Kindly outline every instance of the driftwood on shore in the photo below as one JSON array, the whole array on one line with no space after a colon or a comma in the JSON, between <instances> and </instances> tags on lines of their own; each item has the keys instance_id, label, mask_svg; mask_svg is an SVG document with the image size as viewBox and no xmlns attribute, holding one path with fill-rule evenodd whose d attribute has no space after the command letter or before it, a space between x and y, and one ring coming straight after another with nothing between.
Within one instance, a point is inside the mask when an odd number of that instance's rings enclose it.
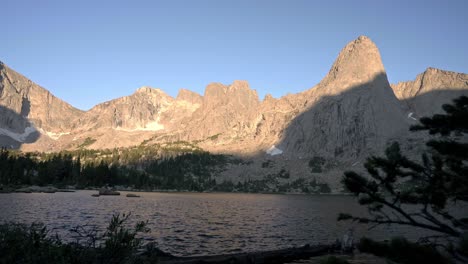
<instances>
[{"instance_id":1,"label":"driftwood on shore","mask_svg":"<svg viewBox=\"0 0 468 264\"><path fill-rule=\"evenodd\" d=\"M165 264L199 264L203 263L210 264L222 263L241 264L264 264L268 263L275 264L283 263L301 259L306 259L311 257L318 256L328 253L333 247L324 245L311 246L307 245L302 247L259 252L243 253L208 256L184 257L177 257L166 254L158 259L158 263Z\"/></svg>"}]
</instances>

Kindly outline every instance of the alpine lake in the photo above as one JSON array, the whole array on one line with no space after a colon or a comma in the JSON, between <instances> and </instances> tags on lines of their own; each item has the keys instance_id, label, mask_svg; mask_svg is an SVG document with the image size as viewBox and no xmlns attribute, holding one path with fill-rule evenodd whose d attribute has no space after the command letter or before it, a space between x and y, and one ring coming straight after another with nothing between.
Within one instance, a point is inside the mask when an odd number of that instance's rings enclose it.
<instances>
[{"instance_id":1,"label":"alpine lake","mask_svg":"<svg viewBox=\"0 0 468 264\"><path fill-rule=\"evenodd\" d=\"M362 235L379 240L385 240L394 236L403 235L410 238L417 238L423 232L416 228L396 226L381 226L369 229L370 226L346 221L337 222L338 213L349 213L355 215L366 215L367 210L359 205L354 197L343 195L305 195L222 193L192 193L138 192L139 198L126 197L127 192L121 192L121 196L109 196L91 197L97 191L81 191L61 193L18 193L0 194L0 222L17 222L29 224L35 222L45 223L51 235L56 234L65 241L74 239L70 231L78 225L104 232L113 214L131 214L128 220L129 227L139 221L146 221L151 231L143 235L145 242L154 242L159 249L177 256L193 256L238 253L280 249L305 245L330 244L341 238L352 228L356 242Z\"/></svg>"}]
</instances>

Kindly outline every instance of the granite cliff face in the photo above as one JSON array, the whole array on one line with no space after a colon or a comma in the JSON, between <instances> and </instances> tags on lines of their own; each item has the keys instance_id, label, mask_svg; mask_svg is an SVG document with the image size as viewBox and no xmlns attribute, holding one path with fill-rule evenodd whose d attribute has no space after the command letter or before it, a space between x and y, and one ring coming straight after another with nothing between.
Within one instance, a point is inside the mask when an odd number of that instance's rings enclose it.
<instances>
[{"instance_id":1,"label":"granite cliff face","mask_svg":"<svg viewBox=\"0 0 468 264\"><path fill-rule=\"evenodd\" d=\"M54 96L50 92L34 83L30 80L0 62L0 104L1 108L0 123L0 133L6 141L5 137L17 142L14 144L2 144L6 146L17 146L22 143L33 143L38 140L40 134L44 135L48 138L57 139L63 135L71 133L73 124L72 120L84 113ZM40 139L39 143L48 144ZM40 149L45 146L37 144Z\"/></svg>"},{"instance_id":2,"label":"granite cliff face","mask_svg":"<svg viewBox=\"0 0 468 264\"><path fill-rule=\"evenodd\" d=\"M369 151L376 151L382 149L391 138L399 138L407 132L409 123L403 110L398 100L395 96L388 82L378 49L374 43L367 37L359 37L358 39L348 44L340 53L327 76L315 87L310 92L309 97L313 99L306 109L289 124L285 131L284 138L278 147L289 153L302 156L308 156L312 153L319 156L334 158L353 159L369 154Z\"/></svg>"},{"instance_id":3,"label":"granite cliff face","mask_svg":"<svg viewBox=\"0 0 468 264\"><path fill-rule=\"evenodd\" d=\"M214 83L208 85L203 96L182 88L175 99L158 89L143 86L131 95L102 103L85 112L76 109L52 95L47 91L0 63L0 145L27 150L58 150L82 147L99 149L139 145L143 141L147 144L177 141L189 141L206 150L219 153L232 154L255 161L249 165L231 165L224 173L235 180L244 177L261 177L282 170L291 172L291 179L310 174L309 160L318 157L325 160L327 169L322 175L333 172L333 167L340 169L361 163L367 155L380 153L390 140L404 141L411 137L408 128L421 116L428 116L440 111L440 106L463 94L468 94L468 75L429 68L413 81L390 85L377 47L369 38L362 36L348 44L342 49L329 72L320 83L306 91L277 98L267 95L262 101L246 81L235 81L229 85ZM263 163L270 160L275 161L271 168L265 169Z\"/></svg>"},{"instance_id":4,"label":"granite cliff face","mask_svg":"<svg viewBox=\"0 0 468 264\"><path fill-rule=\"evenodd\" d=\"M125 131L136 131L140 130L155 131L161 130L165 128L161 120L161 116L174 101L172 98L159 89L154 89L147 87L138 88L135 93L129 96L123 97L99 104L94 107L84 114L75 124L74 129L87 131L100 128L113 129Z\"/></svg>"},{"instance_id":5,"label":"granite cliff face","mask_svg":"<svg viewBox=\"0 0 468 264\"><path fill-rule=\"evenodd\" d=\"M234 81L233 84L227 86L219 83L211 83L206 88L201 105L193 114L183 134L183 139L190 141L197 140L201 140L212 137L224 141L224 143L231 143L236 141L239 145L239 139L250 136L255 129L255 120L258 115L258 108L260 103L256 91L250 89L249 84L245 81Z\"/></svg>"},{"instance_id":6,"label":"granite cliff face","mask_svg":"<svg viewBox=\"0 0 468 264\"><path fill-rule=\"evenodd\" d=\"M78 140L75 144L71 143L67 146L72 148L88 138L96 140L90 147L95 148L108 148L133 146L156 135L168 135L183 128L189 121L194 111L200 107L202 99L200 95L181 88L177 98L173 98L162 91L163 90L147 87L141 87L135 91L132 95L123 97L99 104L88 111L75 120L73 129L75 142L78 138Z\"/></svg>"}]
</instances>

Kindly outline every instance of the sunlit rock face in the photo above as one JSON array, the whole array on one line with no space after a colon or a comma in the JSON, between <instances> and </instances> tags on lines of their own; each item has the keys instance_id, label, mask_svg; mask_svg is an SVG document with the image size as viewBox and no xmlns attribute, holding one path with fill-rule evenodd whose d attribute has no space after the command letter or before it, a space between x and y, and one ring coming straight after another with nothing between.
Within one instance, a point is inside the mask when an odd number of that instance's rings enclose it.
<instances>
[{"instance_id":1,"label":"sunlit rock face","mask_svg":"<svg viewBox=\"0 0 468 264\"><path fill-rule=\"evenodd\" d=\"M369 152L383 148L389 139L400 137L406 133L409 123L400 103L394 94L388 82L379 51L376 46L369 38L362 36L344 47L326 77L315 87L309 93L312 103L289 124L284 133L284 140L278 146L287 153L293 153L297 156L308 156L312 154L331 158L354 159L369 154Z\"/></svg>"},{"instance_id":2,"label":"sunlit rock face","mask_svg":"<svg viewBox=\"0 0 468 264\"><path fill-rule=\"evenodd\" d=\"M175 99L159 89L144 86L136 90L133 94L102 103L85 112L74 108L4 65L0 63L0 105L5 107L4 113L0 118L0 135L18 141L25 141L21 148L28 150L56 150L78 148L88 137L94 140L87 148L108 148L134 146L144 141L148 144L181 141L195 142L204 149L219 153L226 153L252 157L273 157L288 160L305 159L316 156L352 163L368 155L382 150L389 140L405 139L408 128L421 116L433 113L456 95L468 91L467 75L443 71L431 68L412 81L390 86L378 48L368 37L362 36L347 44L338 55L329 72L319 84L303 92L277 98L267 95L263 100L259 100L257 93L246 81L235 81L231 84L212 83L207 85L203 96L182 88ZM33 130L40 135L34 140L25 140ZM447 87L455 92L449 93L445 91Z\"/></svg>"},{"instance_id":3,"label":"sunlit rock face","mask_svg":"<svg viewBox=\"0 0 468 264\"><path fill-rule=\"evenodd\" d=\"M222 138L241 137L250 133L254 129L253 124L256 117L259 104L258 96L255 90L250 89L249 84L245 81L234 81L234 83L228 86L217 83L209 84L206 88L201 107L193 113L192 120L189 124L188 139L200 139L219 134L222 135Z\"/></svg>"},{"instance_id":4,"label":"sunlit rock face","mask_svg":"<svg viewBox=\"0 0 468 264\"><path fill-rule=\"evenodd\" d=\"M342 49L326 77L320 82L320 86L327 88L328 95L336 95L360 85L371 83L377 87L386 88L388 87L388 82L385 75L385 70L381 58L380 52L374 42L369 38L365 36L360 36L359 38L349 43Z\"/></svg>"},{"instance_id":5,"label":"sunlit rock face","mask_svg":"<svg viewBox=\"0 0 468 264\"><path fill-rule=\"evenodd\" d=\"M50 92L34 83L30 80L0 62L0 136L1 134L0 145L8 147L18 148L22 143L35 144L36 148L40 149L47 148L51 139L47 134L57 136L71 131L74 119L84 113L54 96ZM40 137L39 133L45 135L45 138Z\"/></svg>"},{"instance_id":6,"label":"sunlit rock face","mask_svg":"<svg viewBox=\"0 0 468 264\"><path fill-rule=\"evenodd\" d=\"M209 152L231 154L250 161L228 165L218 172L220 178L235 182L289 175L284 181L293 181L304 177L329 183L334 188L339 188L342 171L351 167L355 170L363 170L362 164L369 155L380 155L390 141L399 141L404 148L416 150L409 142L418 142L422 146L425 135L408 132L409 125L416 123L421 116L428 116L440 111L441 105L461 95L468 95L468 75L429 68L414 80L390 86L378 48L368 37L362 36L347 44L338 55L330 70L320 83L305 91L277 98L267 95L261 101L254 88L245 81L235 81L231 84L209 83L202 95L181 88L175 99L161 90L145 86L138 89L130 95L99 104L87 111L79 111L0 62L0 146L29 151L56 151L66 149L88 148L97 149L135 146L144 143L147 147L153 144L187 141ZM310 161L324 161L321 174L311 173Z\"/></svg>"},{"instance_id":7,"label":"sunlit rock face","mask_svg":"<svg viewBox=\"0 0 468 264\"><path fill-rule=\"evenodd\" d=\"M176 98L176 100L181 102L185 102L189 104L194 105L198 107L202 103L203 99L204 98L200 95L196 93L186 89L180 89L178 94Z\"/></svg>"},{"instance_id":8,"label":"sunlit rock face","mask_svg":"<svg viewBox=\"0 0 468 264\"><path fill-rule=\"evenodd\" d=\"M50 92L34 83L25 77L11 69L0 61L0 105L11 110L33 122L36 127L48 131L59 133L68 131L71 127L73 118L82 114L82 112L54 96Z\"/></svg>"},{"instance_id":9,"label":"sunlit rock face","mask_svg":"<svg viewBox=\"0 0 468 264\"><path fill-rule=\"evenodd\" d=\"M165 134L169 135L182 129L186 123L190 120L193 113L200 107L202 98L200 95L186 90L181 90L177 98L173 98L161 90L144 86L138 89L131 95L123 97L97 105L81 116L75 123L74 131L77 135L73 138L80 137L78 142L88 137L90 137L97 140L89 147L96 148L109 148L134 146L157 135Z\"/></svg>"},{"instance_id":10,"label":"sunlit rock face","mask_svg":"<svg viewBox=\"0 0 468 264\"><path fill-rule=\"evenodd\" d=\"M108 128L126 131L157 131L165 128L161 115L173 103L174 99L169 96L159 89L155 89L147 87L138 88L135 93L129 96L123 97L100 104L94 107L83 115L75 125L75 129L88 130L102 128Z\"/></svg>"},{"instance_id":11,"label":"sunlit rock face","mask_svg":"<svg viewBox=\"0 0 468 264\"><path fill-rule=\"evenodd\" d=\"M431 116L442 111L440 107L444 104L450 103L453 99L462 95L468 95L468 74L458 73L432 68L428 68L427 70L417 76L415 80L412 81L402 82L392 85L392 89L399 100L403 102L408 109L408 111L413 113L413 117Z\"/></svg>"}]
</instances>

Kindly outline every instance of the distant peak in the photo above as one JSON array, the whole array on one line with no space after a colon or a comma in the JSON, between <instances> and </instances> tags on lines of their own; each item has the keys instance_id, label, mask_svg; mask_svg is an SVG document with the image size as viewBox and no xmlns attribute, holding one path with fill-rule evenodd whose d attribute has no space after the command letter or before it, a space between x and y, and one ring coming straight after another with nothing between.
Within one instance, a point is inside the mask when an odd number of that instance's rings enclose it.
<instances>
[{"instance_id":1,"label":"distant peak","mask_svg":"<svg viewBox=\"0 0 468 264\"><path fill-rule=\"evenodd\" d=\"M178 96L184 94L188 94L195 93L189 90L184 88L180 88L178 92Z\"/></svg>"},{"instance_id":2,"label":"distant peak","mask_svg":"<svg viewBox=\"0 0 468 264\"><path fill-rule=\"evenodd\" d=\"M183 89L180 89L176 98L178 100L182 100L194 103L201 103L202 97L202 96L195 92L185 89L181 88Z\"/></svg>"},{"instance_id":3,"label":"distant peak","mask_svg":"<svg viewBox=\"0 0 468 264\"><path fill-rule=\"evenodd\" d=\"M269 93L265 95L263 101L269 101L274 100L276 99L272 96L273 95Z\"/></svg>"},{"instance_id":4,"label":"distant peak","mask_svg":"<svg viewBox=\"0 0 468 264\"><path fill-rule=\"evenodd\" d=\"M244 80L234 80L232 84L228 86L228 90L234 91L235 90L250 91L251 89L249 84L248 81Z\"/></svg>"},{"instance_id":5,"label":"distant peak","mask_svg":"<svg viewBox=\"0 0 468 264\"><path fill-rule=\"evenodd\" d=\"M180 90L179 88L178 95L178 96L185 95L191 95L202 96L200 95L196 92L183 88L181 88Z\"/></svg>"},{"instance_id":6,"label":"distant peak","mask_svg":"<svg viewBox=\"0 0 468 264\"><path fill-rule=\"evenodd\" d=\"M432 76L437 75L445 74L446 75L455 75L460 74L460 73L452 71L445 70L437 68L432 67L428 67L424 72L418 75L418 76L420 75L424 77Z\"/></svg>"},{"instance_id":7,"label":"distant peak","mask_svg":"<svg viewBox=\"0 0 468 264\"><path fill-rule=\"evenodd\" d=\"M232 86L245 86L249 87L249 85L248 81L244 80L234 80L232 84Z\"/></svg>"},{"instance_id":8,"label":"distant peak","mask_svg":"<svg viewBox=\"0 0 468 264\"><path fill-rule=\"evenodd\" d=\"M432 67L428 67L425 71L425 73L436 73L445 72L449 73L451 71L448 71ZM453 73L455 73L454 71Z\"/></svg>"},{"instance_id":9,"label":"distant peak","mask_svg":"<svg viewBox=\"0 0 468 264\"><path fill-rule=\"evenodd\" d=\"M152 88L148 86L143 86L139 88L136 91L136 93L164 93L161 89L157 88Z\"/></svg>"}]
</instances>

